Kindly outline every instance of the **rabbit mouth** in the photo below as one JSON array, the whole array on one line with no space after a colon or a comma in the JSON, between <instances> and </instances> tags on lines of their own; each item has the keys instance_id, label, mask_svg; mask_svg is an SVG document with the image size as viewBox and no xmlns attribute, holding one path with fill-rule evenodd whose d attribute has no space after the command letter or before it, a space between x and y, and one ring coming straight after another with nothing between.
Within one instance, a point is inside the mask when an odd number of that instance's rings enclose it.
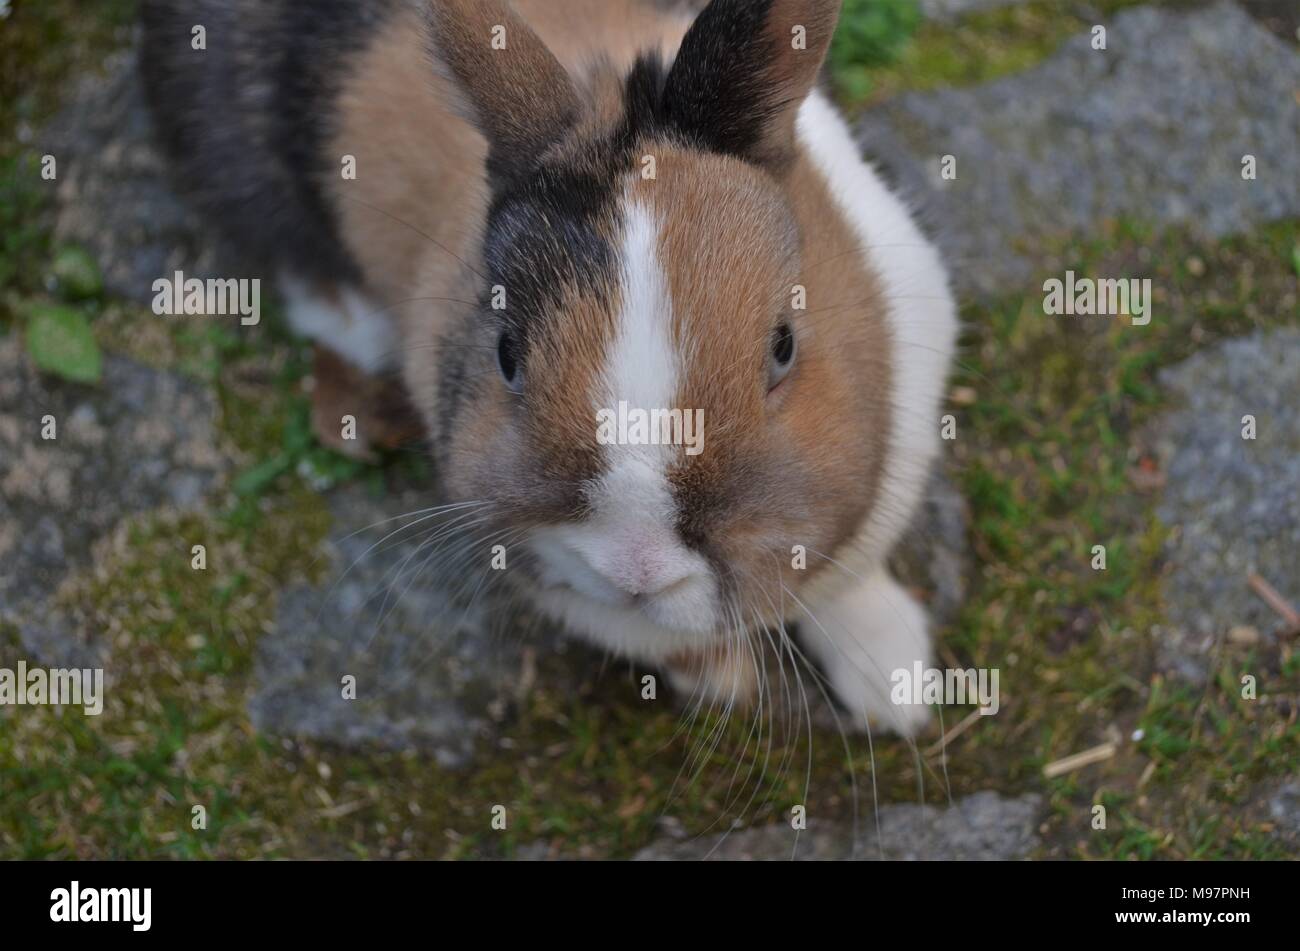
<instances>
[{"instance_id":1,"label":"rabbit mouth","mask_svg":"<svg viewBox=\"0 0 1300 951\"><path fill-rule=\"evenodd\" d=\"M619 597L605 597L587 592L582 585L575 585L566 580L557 580L532 588L529 600L544 614L559 622L568 630L588 641L623 654L652 662L677 651L705 649L717 643L722 633L714 606L692 598L690 592L675 592L638 597L625 594Z\"/></svg>"},{"instance_id":2,"label":"rabbit mouth","mask_svg":"<svg viewBox=\"0 0 1300 951\"><path fill-rule=\"evenodd\" d=\"M632 593L610 588L593 591L586 585L577 585L565 580L546 585L544 591L623 615L645 620L659 627L685 633L711 632L715 626L712 606L703 602L698 589L699 581L694 578L683 578L661 590L650 593Z\"/></svg>"}]
</instances>

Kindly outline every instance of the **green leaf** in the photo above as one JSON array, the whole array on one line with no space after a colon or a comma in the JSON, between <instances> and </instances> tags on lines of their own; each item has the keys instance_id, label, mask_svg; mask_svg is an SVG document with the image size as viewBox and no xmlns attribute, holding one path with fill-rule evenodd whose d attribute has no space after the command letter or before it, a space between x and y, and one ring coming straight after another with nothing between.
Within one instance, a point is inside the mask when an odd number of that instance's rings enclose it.
<instances>
[{"instance_id":1,"label":"green leaf","mask_svg":"<svg viewBox=\"0 0 1300 951\"><path fill-rule=\"evenodd\" d=\"M79 300L98 296L102 289L102 280L97 264L90 254L79 248L66 246L57 253L51 267L51 272L61 288L70 299Z\"/></svg>"},{"instance_id":2,"label":"green leaf","mask_svg":"<svg viewBox=\"0 0 1300 951\"><path fill-rule=\"evenodd\" d=\"M235 478L232 487L236 495L242 497L256 496L265 490L282 474L290 469L293 460L287 455L282 453L257 464L241 473Z\"/></svg>"},{"instance_id":3,"label":"green leaf","mask_svg":"<svg viewBox=\"0 0 1300 951\"><path fill-rule=\"evenodd\" d=\"M101 355L89 323L81 312L67 306L47 304L39 304L30 308L26 334L28 352L38 368L76 382L93 383L100 381L102 373Z\"/></svg>"}]
</instances>

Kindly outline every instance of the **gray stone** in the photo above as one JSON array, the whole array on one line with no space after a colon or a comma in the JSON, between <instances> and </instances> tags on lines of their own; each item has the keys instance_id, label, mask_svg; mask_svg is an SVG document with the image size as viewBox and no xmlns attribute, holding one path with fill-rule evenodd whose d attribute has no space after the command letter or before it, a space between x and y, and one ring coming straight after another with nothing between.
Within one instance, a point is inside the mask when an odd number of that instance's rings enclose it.
<instances>
[{"instance_id":1,"label":"gray stone","mask_svg":"<svg viewBox=\"0 0 1300 951\"><path fill-rule=\"evenodd\" d=\"M706 836L694 839L665 838L646 847L634 857L639 860L690 860L707 859L734 860L876 860L1008 860L1028 858L1040 843L1036 831L1042 807L1042 798L1032 793L1007 799L993 792L981 792L954 801L948 808L914 804L883 805L879 810L879 835L871 815L863 816L857 836L851 827L813 820L798 834L787 824L736 830L725 836Z\"/></svg>"},{"instance_id":2,"label":"gray stone","mask_svg":"<svg viewBox=\"0 0 1300 951\"><path fill-rule=\"evenodd\" d=\"M1092 50L1089 33L1078 35L1034 69L977 87L904 94L867 113L856 127L858 140L917 205L951 261L960 290L988 295L1042 284L1034 277L1035 249L1043 239L1091 231L1103 219L1128 215L1156 225L1189 225L1214 237L1247 230L1256 224L1300 215L1300 183L1294 171L1298 144L1293 90L1300 84L1300 55L1230 2L1188 12L1135 8L1108 21L1107 51ZM956 157L956 180L942 181L938 158L947 153ZM1256 156L1258 179L1243 182L1241 160L1246 153Z\"/></svg>"},{"instance_id":3,"label":"gray stone","mask_svg":"<svg viewBox=\"0 0 1300 951\"><path fill-rule=\"evenodd\" d=\"M142 305L153 300L152 282L180 270L193 277L207 278L239 266L253 276L246 263L237 265L234 250L221 244L213 229L205 229L172 188L167 165L154 145L152 127L133 50L115 55L105 68L105 75L84 78L64 110L48 125L40 140L42 149L56 156L59 163L58 210L55 225L56 240L86 248L98 260L107 292Z\"/></svg>"},{"instance_id":4,"label":"gray stone","mask_svg":"<svg viewBox=\"0 0 1300 951\"><path fill-rule=\"evenodd\" d=\"M416 524L412 518L388 520L430 506L430 491L406 490L375 501L362 487L341 488L330 500L338 539L329 544L327 583L292 588L281 595L275 629L260 639L256 691L249 710L258 728L274 734L314 738L349 745L424 749L448 767L464 764L478 742L535 681L535 665L545 662L552 676L565 677L564 657L579 648L555 642L543 628L524 631L525 620L489 610L500 581L485 561L479 569L471 567L481 556L457 545L453 513ZM356 700L343 700L341 682L348 674L356 678Z\"/></svg>"},{"instance_id":5,"label":"gray stone","mask_svg":"<svg viewBox=\"0 0 1300 951\"><path fill-rule=\"evenodd\" d=\"M1295 410L1300 387L1300 330L1287 329L1231 340L1161 372L1160 381L1178 405L1155 425L1153 438L1166 473L1166 487L1157 514L1172 530L1166 554L1170 569L1163 586L1170 627L1158 636L1163 667L1196 681L1204 677L1210 647L1234 625L1250 625L1271 641L1280 618L1247 586L1248 574L1256 571L1293 604L1300 604L1300 473L1300 415ZM1242 439L1244 415L1256 417L1256 439Z\"/></svg>"},{"instance_id":6,"label":"gray stone","mask_svg":"<svg viewBox=\"0 0 1300 951\"><path fill-rule=\"evenodd\" d=\"M1268 805L1269 817L1281 835L1293 840L1300 840L1300 780L1292 779L1284 784L1269 800Z\"/></svg>"},{"instance_id":7,"label":"gray stone","mask_svg":"<svg viewBox=\"0 0 1300 951\"><path fill-rule=\"evenodd\" d=\"M110 355L104 358L103 381L95 388L39 375L27 358L19 333L0 340L0 621L17 625L26 648L42 661L55 662L94 647L75 619L53 613L46 602L66 576L90 564L92 546L128 515L167 505L193 504L227 466L215 448L215 404L212 395L196 382ZM57 439L42 439L42 416L55 417Z\"/></svg>"}]
</instances>

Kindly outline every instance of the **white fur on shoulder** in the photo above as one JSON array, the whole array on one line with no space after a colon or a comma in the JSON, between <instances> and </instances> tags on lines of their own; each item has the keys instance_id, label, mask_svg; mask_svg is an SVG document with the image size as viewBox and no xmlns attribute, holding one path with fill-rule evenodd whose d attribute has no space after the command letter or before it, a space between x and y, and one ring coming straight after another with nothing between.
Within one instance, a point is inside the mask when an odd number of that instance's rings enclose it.
<instances>
[{"instance_id":1,"label":"white fur on shoulder","mask_svg":"<svg viewBox=\"0 0 1300 951\"><path fill-rule=\"evenodd\" d=\"M326 300L308 284L286 272L280 276L279 284L285 300L287 318L291 326L300 334L327 346L365 372L373 373L394 367L397 363L400 343L392 322L383 311L361 294L351 289L342 289L336 301Z\"/></svg>"}]
</instances>

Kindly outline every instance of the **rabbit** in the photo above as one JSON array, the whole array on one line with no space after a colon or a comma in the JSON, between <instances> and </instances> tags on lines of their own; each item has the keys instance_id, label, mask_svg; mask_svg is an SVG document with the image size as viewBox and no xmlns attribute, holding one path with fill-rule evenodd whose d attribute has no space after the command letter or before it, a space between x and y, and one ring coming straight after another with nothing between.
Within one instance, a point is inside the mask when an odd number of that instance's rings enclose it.
<instances>
[{"instance_id":1,"label":"rabbit","mask_svg":"<svg viewBox=\"0 0 1300 951\"><path fill-rule=\"evenodd\" d=\"M854 723L913 735L929 722L927 708L890 702L890 672L930 663L934 645L925 607L890 575L885 560L917 507L939 447L939 411L959 324L941 255L862 154L818 80L839 15L840 0L712 0L700 9L630 0L146 0L143 74L161 140L199 209L277 276L290 323L340 370L326 417L365 395L360 381L395 375L427 438L447 500L471 506L508 546L508 584L542 614L596 645L664 672L677 690L718 703L751 703L763 678L758 646L775 632L798 631L780 650L816 665ZM666 440L601 439L597 420L617 406L683 411L702 421L700 452ZM205 49L194 49L195 25L205 26Z\"/></svg>"}]
</instances>

